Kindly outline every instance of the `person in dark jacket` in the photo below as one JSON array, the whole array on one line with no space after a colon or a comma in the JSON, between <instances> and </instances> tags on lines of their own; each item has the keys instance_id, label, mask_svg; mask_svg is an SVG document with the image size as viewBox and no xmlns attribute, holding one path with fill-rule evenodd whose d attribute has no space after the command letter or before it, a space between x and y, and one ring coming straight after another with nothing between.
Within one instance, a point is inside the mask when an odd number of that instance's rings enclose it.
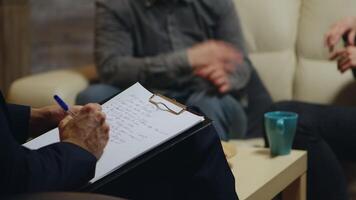
<instances>
[{"instance_id":1,"label":"person in dark jacket","mask_svg":"<svg viewBox=\"0 0 356 200\"><path fill-rule=\"evenodd\" d=\"M52 106L36 109L24 106L7 104L0 91L0 171L2 175L0 179L0 196L27 193L51 191L70 191L77 190L94 177L96 162L101 156L109 138L109 127L101 110L101 106L97 104L89 104L82 107L74 106L72 111L77 115L73 118L69 116L57 106ZM146 162L93 192L108 194L133 199L213 199L230 200L238 199L235 190L235 181L226 160L218 137L215 130L210 126L167 151ZM30 150L20 145L30 137L34 137L51 129L59 125L60 142L46 146L37 150Z\"/></svg>"},{"instance_id":2,"label":"person in dark jacket","mask_svg":"<svg viewBox=\"0 0 356 200\"><path fill-rule=\"evenodd\" d=\"M101 111L101 106L94 104L87 105L80 109L77 117L73 119L65 118L67 114L58 107L51 106L40 109L34 109L24 106L6 104L0 93L0 157L1 161L0 170L2 174L0 181L0 194L12 194L26 192L33 192L55 190L70 190L79 187L89 181L94 176L96 162L100 157L108 140L109 127L105 121L105 116ZM29 136L37 136L33 133L43 133L59 125L60 131L60 136L61 142L50 145L35 151L31 150L19 145L27 140Z\"/></svg>"}]
</instances>

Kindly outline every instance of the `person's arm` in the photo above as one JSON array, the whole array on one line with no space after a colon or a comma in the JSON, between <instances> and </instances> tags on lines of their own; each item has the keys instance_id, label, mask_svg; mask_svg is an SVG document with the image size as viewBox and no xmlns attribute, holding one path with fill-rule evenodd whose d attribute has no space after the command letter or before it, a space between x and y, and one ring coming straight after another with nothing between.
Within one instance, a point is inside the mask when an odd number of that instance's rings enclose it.
<instances>
[{"instance_id":1,"label":"person's arm","mask_svg":"<svg viewBox=\"0 0 356 200\"><path fill-rule=\"evenodd\" d=\"M96 164L97 160L95 156L85 149L71 143L64 142L60 142L42 148L37 150L30 150L16 144L14 144L10 147L2 149L3 153L2 154L6 153L8 156L1 155L3 165L5 165L2 173L6 174L3 180L7 182L5 188L9 194L28 192L61 191L67 191L79 189L80 187L85 185L88 181L94 177Z\"/></svg>"},{"instance_id":2,"label":"person's arm","mask_svg":"<svg viewBox=\"0 0 356 200\"><path fill-rule=\"evenodd\" d=\"M30 192L39 192L55 190L73 190L87 183L94 175L95 171L96 159L92 154L76 145L69 143L58 143L47 146L38 150L29 150L21 146L11 138L11 133L2 126L1 137L1 149L0 156L2 163L0 168L2 173L0 193L11 194Z\"/></svg>"},{"instance_id":3,"label":"person's arm","mask_svg":"<svg viewBox=\"0 0 356 200\"><path fill-rule=\"evenodd\" d=\"M9 122L11 126L12 132L13 135L17 142L21 144L25 142L28 139L29 135L29 122L31 110L30 107L26 106L10 104L6 105L9 117Z\"/></svg>"},{"instance_id":4,"label":"person's arm","mask_svg":"<svg viewBox=\"0 0 356 200\"><path fill-rule=\"evenodd\" d=\"M20 145L16 140L14 136L18 134L23 130L26 134L29 129L30 113L30 108L25 106L7 105L4 100L0 91L0 158L1 162L0 169L2 176L0 180L0 195L9 194L15 194L27 192L39 192L57 190L73 190L85 184L94 176L95 172L96 161L100 158L107 143L108 139L109 127L105 120L105 114L102 113L100 105L90 104L83 107L74 119L69 116L62 120L59 126L60 138L61 142L47 146L37 150L30 150Z\"/></svg>"},{"instance_id":5,"label":"person's arm","mask_svg":"<svg viewBox=\"0 0 356 200\"><path fill-rule=\"evenodd\" d=\"M124 3L127 1L123 1L116 6L121 11L114 11L104 2L97 1L96 5L95 58L101 80L106 83L117 86L123 87L128 86L138 81L144 84L147 82L152 82L158 78L162 79L164 77L165 84L167 85L176 79L177 75L187 70L191 70L188 60L186 50L149 57L134 57L134 44L133 44L130 24L127 24L131 16L128 12L129 6Z\"/></svg>"},{"instance_id":6,"label":"person's arm","mask_svg":"<svg viewBox=\"0 0 356 200\"><path fill-rule=\"evenodd\" d=\"M228 43L238 50L239 50L243 58L241 63L236 65L236 70L230 75L231 87L232 90L239 90L244 88L247 84L249 82L252 70L253 69L252 64L248 57L243 34L241 29L241 25L235 7L234 3L230 0L223 0L219 1L217 9L219 13L219 17L216 29L215 30L215 36L217 40L220 40Z\"/></svg>"},{"instance_id":7,"label":"person's arm","mask_svg":"<svg viewBox=\"0 0 356 200\"><path fill-rule=\"evenodd\" d=\"M11 104L7 104L7 109L9 112L9 118L11 126L14 136L19 143L24 143L27 139L36 137L58 126L61 120L65 118L67 114L63 109L56 105L39 108L31 108L27 106ZM72 106L71 111L77 113L82 107L80 106Z\"/></svg>"},{"instance_id":8,"label":"person's arm","mask_svg":"<svg viewBox=\"0 0 356 200\"><path fill-rule=\"evenodd\" d=\"M76 189L89 181L94 175L97 158L91 153L83 148L68 142L63 142L47 146L38 150L29 150L22 146L16 141L14 136L19 136L23 140L21 132L27 133L29 121L30 111L29 107L10 105L5 105L0 92L0 156L1 162L0 169L2 176L0 180L0 195L5 194L14 194L26 192L34 192L54 190L71 190Z\"/></svg>"}]
</instances>

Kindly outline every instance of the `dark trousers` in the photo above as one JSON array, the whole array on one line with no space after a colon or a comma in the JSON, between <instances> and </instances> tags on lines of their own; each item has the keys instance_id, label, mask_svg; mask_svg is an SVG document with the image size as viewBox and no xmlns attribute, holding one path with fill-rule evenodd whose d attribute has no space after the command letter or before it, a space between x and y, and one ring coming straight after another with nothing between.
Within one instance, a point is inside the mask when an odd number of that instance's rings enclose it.
<instances>
[{"instance_id":1,"label":"dark trousers","mask_svg":"<svg viewBox=\"0 0 356 200\"><path fill-rule=\"evenodd\" d=\"M339 161L344 160L355 161L356 159L356 108L349 107L327 106L297 102L281 102L273 105L270 111L291 111L299 114L298 125L293 148L297 149L308 150L307 195L309 200L341 200L348 199L347 194L345 177Z\"/></svg>"},{"instance_id":2,"label":"dark trousers","mask_svg":"<svg viewBox=\"0 0 356 200\"><path fill-rule=\"evenodd\" d=\"M210 126L174 147L122 176L117 179L96 192L132 199L178 199L187 199L196 200L200 199L229 200L234 200L238 199L235 190L235 180L225 158L218 136L214 128Z\"/></svg>"},{"instance_id":3,"label":"dark trousers","mask_svg":"<svg viewBox=\"0 0 356 200\"><path fill-rule=\"evenodd\" d=\"M264 128L263 124L264 119L263 115L271 106L273 102L271 97L266 88L262 82L256 70L253 70L250 80L245 90L245 94L247 95L248 100L248 104L245 110L248 120L248 129L247 134L248 132L247 138L262 137L262 131Z\"/></svg>"}]
</instances>

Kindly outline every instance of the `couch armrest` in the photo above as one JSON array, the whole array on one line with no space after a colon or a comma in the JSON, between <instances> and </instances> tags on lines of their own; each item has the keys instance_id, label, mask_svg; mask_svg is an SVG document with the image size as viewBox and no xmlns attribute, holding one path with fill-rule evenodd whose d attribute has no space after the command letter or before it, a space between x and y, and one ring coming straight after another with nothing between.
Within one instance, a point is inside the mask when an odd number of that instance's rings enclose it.
<instances>
[{"instance_id":1,"label":"couch armrest","mask_svg":"<svg viewBox=\"0 0 356 200\"><path fill-rule=\"evenodd\" d=\"M89 85L88 80L84 76L77 72L70 70L56 70L58 71L53 71L29 76L19 79L12 83L7 98L8 102L17 104L28 105L34 107L40 107L54 104L53 97L54 94L60 95L67 103L72 105L75 103L75 99L78 93L83 90Z\"/></svg>"}]
</instances>

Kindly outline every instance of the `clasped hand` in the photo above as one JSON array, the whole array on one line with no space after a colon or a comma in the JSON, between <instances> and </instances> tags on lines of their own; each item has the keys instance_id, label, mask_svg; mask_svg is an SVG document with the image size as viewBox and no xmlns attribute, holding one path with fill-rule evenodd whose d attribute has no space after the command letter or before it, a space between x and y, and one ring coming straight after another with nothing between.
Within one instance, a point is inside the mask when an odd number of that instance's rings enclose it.
<instances>
[{"instance_id":1,"label":"clasped hand","mask_svg":"<svg viewBox=\"0 0 356 200\"><path fill-rule=\"evenodd\" d=\"M242 55L234 48L230 45L224 42L218 41L210 40L194 46L188 50L188 58L191 65L195 74L211 82L218 88L219 92L224 93L231 89L230 74L236 70L236 65L242 62Z\"/></svg>"}]
</instances>

